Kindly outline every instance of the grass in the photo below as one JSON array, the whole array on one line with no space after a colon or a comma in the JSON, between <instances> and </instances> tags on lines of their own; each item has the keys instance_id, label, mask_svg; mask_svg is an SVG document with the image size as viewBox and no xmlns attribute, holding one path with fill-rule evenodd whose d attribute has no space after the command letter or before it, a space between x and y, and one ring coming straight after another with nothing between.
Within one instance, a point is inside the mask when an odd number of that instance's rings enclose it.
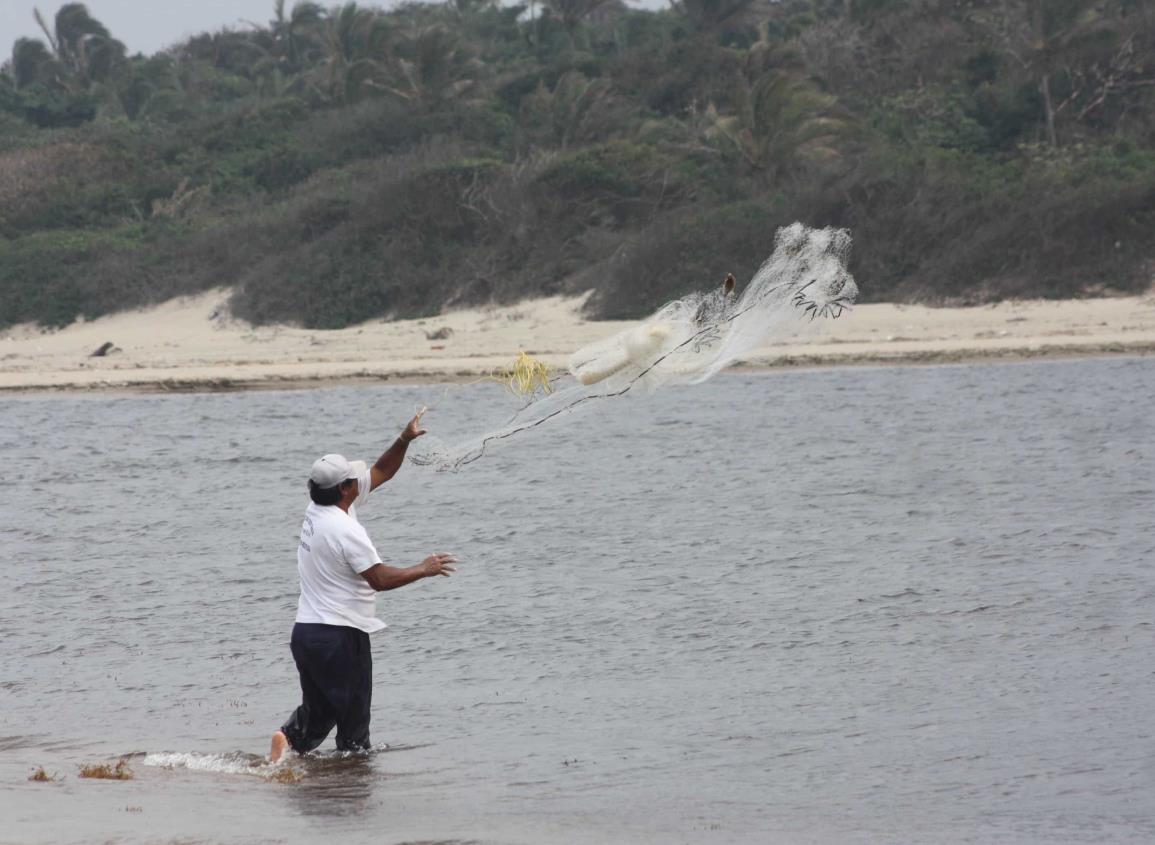
<instances>
[{"instance_id":1,"label":"grass","mask_svg":"<svg viewBox=\"0 0 1155 845\"><path fill-rule=\"evenodd\" d=\"M32 774L28 778L29 781L36 782L55 782L61 780L60 776L56 773L49 775L41 765L34 769Z\"/></svg>"},{"instance_id":2,"label":"grass","mask_svg":"<svg viewBox=\"0 0 1155 845\"><path fill-rule=\"evenodd\" d=\"M133 772L129 769L125 758L121 758L116 764L92 764L80 766L80 778L119 780L129 780L134 778Z\"/></svg>"}]
</instances>

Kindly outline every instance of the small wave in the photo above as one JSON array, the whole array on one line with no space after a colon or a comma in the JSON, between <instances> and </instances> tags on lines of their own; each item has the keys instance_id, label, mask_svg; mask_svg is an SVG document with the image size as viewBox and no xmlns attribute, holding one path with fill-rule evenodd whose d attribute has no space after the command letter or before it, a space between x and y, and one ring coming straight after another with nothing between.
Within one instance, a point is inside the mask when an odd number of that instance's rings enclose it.
<instances>
[{"instance_id":1,"label":"small wave","mask_svg":"<svg viewBox=\"0 0 1155 845\"><path fill-rule=\"evenodd\" d=\"M922 594L911 588L906 588L900 592L892 594L882 594L880 597L884 599L893 599L911 597L921 597Z\"/></svg>"},{"instance_id":2,"label":"small wave","mask_svg":"<svg viewBox=\"0 0 1155 845\"><path fill-rule=\"evenodd\" d=\"M8 751L31 747L35 747L41 740L41 736L35 736L11 735L9 736L0 736L0 751Z\"/></svg>"},{"instance_id":3,"label":"small wave","mask_svg":"<svg viewBox=\"0 0 1155 845\"><path fill-rule=\"evenodd\" d=\"M142 765L170 769L179 769L224 774L254 775L265 778L271 778L284 768L283 764L271 764L262 756L241 752L217 754L206 754L194 752L160 752L146 754Z\"/></svg>"},{"instance_id":4,"label":"small wave","mask_svg":"<svg viewBox=\"0 0 1155 845\"><path fill-rule=\"evenodd\" d=\"M35 652L28 655L30 657L46 656L66 650L66 646L64 644L39 652Z\"/></svg>"},{"instance_id":5,"label":"small wave","mask_svg":"<svg viewBox=\"0 0 1155 845\"><path fill-rule=\"evenodd\" d=\"M379 753L424 748L427 744L393 745L382 744L373 747L368 753L330 750L326 751L315 751L302 756L288 754L276 764L270 763L265 756L240 751L234 752L211 754L195 752L156 752L143 754L143 766L173 770L177 769L218 774L255 776L263 779L290 783L299 782L306 774L323 775L327 768L349 760L362 760Z\"/></svg>"}]
</instances>

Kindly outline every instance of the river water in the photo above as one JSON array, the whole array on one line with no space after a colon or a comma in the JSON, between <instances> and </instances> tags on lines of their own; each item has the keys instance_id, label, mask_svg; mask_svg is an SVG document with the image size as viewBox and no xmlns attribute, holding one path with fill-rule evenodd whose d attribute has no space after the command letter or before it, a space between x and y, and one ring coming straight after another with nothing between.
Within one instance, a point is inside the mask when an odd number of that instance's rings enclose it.
<instances>
[{"instance_id":1,"label":"river water","mask_svg":"<svg viewBox=\"0 0 1155 845\"><path fill-rule=\"evenodd\" d=\"M298 701L288 642L296 598L295 551L310 461L327 450L372 460L420 401L436 405L425 420L434 433L467 436L499 422L509 401L497 388L372 387L175 396L5 397L0 405L0 538L6 582L0 605L0 842L689 843L1155 842L1155 357L1042 363L724 374L702 385L624 398L496 445L486 458L453 475L408 466L360 512L386 561L407 566L433 550L453 550L463 561L457 577L421 582L378 598L388 630L375 636L374 756L290 761L293 784L260 762L270 735ZM77 767L127 756L134 780L82 780ZM29 782L36 765L62 780Z\"/></svg>"}]
</instances>

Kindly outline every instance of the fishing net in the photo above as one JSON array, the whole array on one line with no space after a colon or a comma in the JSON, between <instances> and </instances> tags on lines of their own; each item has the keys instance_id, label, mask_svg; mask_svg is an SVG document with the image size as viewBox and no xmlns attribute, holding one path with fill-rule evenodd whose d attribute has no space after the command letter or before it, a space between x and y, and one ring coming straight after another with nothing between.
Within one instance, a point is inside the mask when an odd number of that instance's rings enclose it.
<instances>
[{"instance_id":1,"label":"fishing net","mask_svg":"<svg viewBox=\"0 0 1155 845\"><path fill-rule=\"evenodd\" d=\"M694 293L667 304L635 326L577 351L569 360L568 375L558 375L523 353L510 372L495 375L525 403L504 424L454 445L427 435L410 461L441 470L456 470L483 457L491 445L590 405L630 393L652 391L671 384L701 383L727 366L778 340L797 335L823 318L835 319L853 304L859 291L846 266L852 238L846 229L811 229L797 222L776 232L773 252L740 294L732 290L730 278L722 289Z\"/></svg>"}]
</instances>

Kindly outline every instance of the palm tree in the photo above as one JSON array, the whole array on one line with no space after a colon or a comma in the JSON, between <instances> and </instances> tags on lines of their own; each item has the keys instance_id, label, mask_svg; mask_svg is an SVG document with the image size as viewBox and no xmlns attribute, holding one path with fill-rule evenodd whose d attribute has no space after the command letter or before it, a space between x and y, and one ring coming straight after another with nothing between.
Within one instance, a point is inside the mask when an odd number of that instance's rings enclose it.
<instances>
[{"instance_id":1,"label":"palm tree","mask_svg":"<svg viewBox=\"0 0 1155 845\"><path fill-rule=\"evenodd\" d=\"M824 92L798 68L785 64L767 66L769 57L764 51L754 50L747 67L740 72L735 82L735 115L720 118L711 105L713 131L732 142L750 167L767 175L773 183L803 163L831 160L840 156L837 143L849 129L848 120L841 114L835 97Z\"/></svg>"},{"instance_id":2,"label":"palm tree","mask_svg":"<svg viewBox=\"0 0 1155 845\"><path fill-rule=\"evenodd\" d=\"M52 83L61 69L55 58L42 41L20 37L14 44L11 63L11 73L16 89L23 89L37 83Z\"/></svg>"},{"instance_id":3,"label":"palm tree","mask_svg":"<svg viewBox=\"0 0 1155 845\"><path fill-rule=\"evenodd\" d=\"M287 15L285 9L285 0L275 0L274 19L269 23L274 47L273 52L287 63L291 70L298 69L312 46L317 46L317 41L314 35L326 15L322 6L313 2L297 2Z\"/></svg>"},{"instance_id":4,"label":"palm tree","mask_svg":"<svg viewBox=\"0 0 1155 845\"><path fill-rule=\"evenodd\" d=\"M324 57L318 69L320 76L318 88L323 98L332 102L351 102L357 99L370 87L384 76L390 29L385 17L370 9L360 7L354 2L350 2L329 12L321 31L321 39Z\"/></svg>"},{"instance_id":5,"label":"palm tree","mask_svg":"<svg viewBox=\"0 0 1155 845\"><path fill-rule=\"evenodd\" d=\"M133 122L155 111L158 102L171 104L175 101L187 103L190 99L187 92L181 90L178 61L171 55L163 52L148 58L138 58L124 65L116 80L116 95L126 117Z\"/></svg>"},{"instance_id":6,"label":"palm tree","mask_svg":"<svg viewBox=\"0 0 1155 845\"><path fill-rule=\"evenodd\" d=\"M571 70L561 76L551 92L542 82L534 93L524 98L522 104L521 126L539 127L551 147L555 144L565 149L574 141L588 140L586 131L610 105L612 97L610 80L602 78L590 80L579 71Z\"/></svg>"},{"instance_id":7,"label":"palm tree","mask_svg":"<svg viewBox=\"0 0 1155 845\"><path fill-rule=\"evenodd\" d=\"M34 17L47 38L57 60L68 72L61 80L71 90L85 90L94 83L108 80L115 68L125 58L125 46L113 38L105 26L90 15L83 3L69 3L62 6L56 14L53 27L49 28L43 16L38 9L34 11Z\"/></svg>"},{"instance_id":8,"label":"palm tree","mask_svg":"<svg viewBox=\"0 0 1155 845\"><path fill-rule=\"evenodd\" d=\"M394 65L400 78L396 84L378 86L405 99L431 106L460 95L472 88L475 81L476 69L469 53L456 33L441 24L421 26L399 37L393 47Z\"/></svg>"},{"instance_id":9,"label":"palm tree","mask_svg":"<svg viewBox=\"0 0 1155 845\"><path fill-rule=\"evenodd\" d=\"M546 4L561 21L567 32L572 40L579 25L601 7L606 5L613 0L546 0Z\"/></svg>"},{"instance_id":10,"label":"palm tree","mask_svg":"<svg viewBox=\"0 0 1155 845\"><path fill-rule=\"evenodd\" d=\"M753 5L756 0L672 0L672 7L682 12L699 32L709 32L733 20Z\"/></svg>"}]
</instances>

